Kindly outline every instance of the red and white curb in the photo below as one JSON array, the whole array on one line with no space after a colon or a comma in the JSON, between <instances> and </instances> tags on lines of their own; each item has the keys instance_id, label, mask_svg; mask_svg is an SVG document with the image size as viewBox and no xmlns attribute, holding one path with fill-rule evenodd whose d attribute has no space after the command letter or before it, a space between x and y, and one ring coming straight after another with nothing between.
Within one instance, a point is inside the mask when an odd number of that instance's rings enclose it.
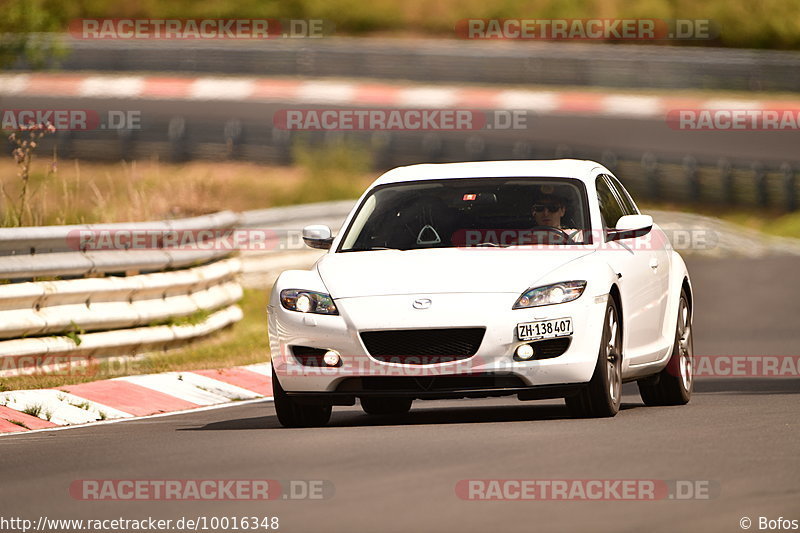
<instances>
[{"instance_id":1,"label":"red and white curb","mask_svg":"<svg viewBox=\"0 0 800 533\"><path fill-rule=\"evenodd\" d=\"M25 73L0 75L0 96L25 96L201 101L272 102L372 107L455 108L526 110L547 114L566 114L640 118L662 117L671 110L681 109L760 110L800 109L800 100L752 100L606 93L568 90L564 91L535 90L453 86L401 85L369 81L359 82L324 79L299 80L295 79L246 77L179 77L82 74L78 73Z\"/></svg>"},{"instance_id":2,"label":"red and white curb","mask_svg":"<svg viewBox=\"0 0 800 533\"><path fill-rule=\"evenodd\" d=\"M54 389L12 391L0 393L0 434L15 433L108 420L133 418L221 405L232 402L272 398L271 365L267 363L216 370L202 370L131 376L64 386Z\"/></svg>"}]
</instances>

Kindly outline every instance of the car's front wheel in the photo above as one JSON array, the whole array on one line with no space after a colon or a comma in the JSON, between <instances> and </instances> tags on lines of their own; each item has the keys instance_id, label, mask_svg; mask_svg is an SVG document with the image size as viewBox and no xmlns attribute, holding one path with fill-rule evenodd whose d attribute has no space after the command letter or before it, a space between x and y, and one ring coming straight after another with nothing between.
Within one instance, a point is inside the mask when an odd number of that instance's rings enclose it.
<instances>
[{"instance_id":1,"label":"car's front wheel","mask_svg":"<svg viewBox=\"0 0 800 533\"><path fill-rule=\"evenodd\" d=\"M621 372L622 350L622 332L617 305L610 295L604 318L604 323L597 363L592 377L587 386L576 395L565 398L566 404L572 416L583 418L592 417L614 417L620 410L622 382Z\"/></svg>"},{"instance_id":2,"label":"car's front wheel","mask_svg":"<svg viewBox=\"0 0 800 533\"><path fill-rule=\"evenodd\" d=\"M682 290L680 300L674 345L670 360L666 368L653 377L638 381L639 392L646 406L682 405L689 402L693 388L693 344L691 312L686 293Z\"/></svg>"},{"instance_id":3,"label":"car's front wheel","mask_svg":"<svg viewBox=\"0 0 800 533\"><path fill-rule=\"evenodd\" d=\"M299 403L286 394L277 377L273 368L272 375L272 382L274 402L275 408L279 422L285 427L293 428L322 426L328 423L330 419L332 411L331 405L308 405Z\"/></svg>"},{"instance_id":4,"label":"car's front wheel","mask_svg":"<svg viewBox=\"0 0 800 533\"><path fill-rule=\"evenodd\" d=\"M386 397L365 397L360 399L362 408L367 414L374 415L397 415L406 413L410 410L412 403L412 399L408 398Z\"/></svg>"}]
</instances>

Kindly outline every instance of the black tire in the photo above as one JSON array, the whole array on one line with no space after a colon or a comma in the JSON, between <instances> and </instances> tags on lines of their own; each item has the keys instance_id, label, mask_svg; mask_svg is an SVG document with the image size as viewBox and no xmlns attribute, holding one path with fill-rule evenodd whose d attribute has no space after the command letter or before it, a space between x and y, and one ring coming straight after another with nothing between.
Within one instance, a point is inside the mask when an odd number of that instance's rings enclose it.
<instances>
[{"instance_id":1,"label":"black tire","mask_svg":"<svg viewBox=\"0 0 800 533\"><path fill-rule=\"evenodd\" d=\"M565 398L566 405L573 416L579 418L589 418L612 417L618 413L621 403L621 390L622 332L617 305L610 295L604 317L604 324L597 362L593 375L587 386L576 395Z\"/></svg>"},{"instance_id":2,"label":"black tire","mask_svg":"<svg viewBox=\"0 0 800 533\"><path fill-rule=\"evenodd\" d=\"M325 426L329 421L332 411L331 405L306 405L298 403L286 394L279 381L273 368L272 375L272 380L274 403L278 419L282 426L289 428Z\"/></svg>"},{"instance_id":3,"label":"black tire","mask_svg":"<svg viewBox=\"0 0 800 533\"><path fill-rule=\"evenodd\" d=\"M693 388L693 353L692 314L686 293L682 289L679 305L674 344L670 359L666 367L658 375L637 381L641 397L645 405L651 406L683 405L689 402Z\"/></svg>"},{"instance_id":4,"label":"black tire","mask_svg":"<svg viewBox=\"0 0 800 533\"><path fill-rule=\"evenodd\" d=\"M411 398L385 397L365 397L360 399L362 408L365 413L372 415L398 415L407 413L410 409L413 401Z\"/></svg>"}]
</instances>

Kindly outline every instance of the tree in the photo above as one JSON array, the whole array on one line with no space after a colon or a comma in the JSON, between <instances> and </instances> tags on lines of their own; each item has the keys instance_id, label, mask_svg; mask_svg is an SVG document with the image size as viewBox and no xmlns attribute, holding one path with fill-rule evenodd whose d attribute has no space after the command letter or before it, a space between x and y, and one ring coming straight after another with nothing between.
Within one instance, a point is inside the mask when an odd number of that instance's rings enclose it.
<instances>
[{"instance_id":1,"label":"tree","mask_svg":"<svg viewBox=\"0 0 800 533\"><path fill-rule=\"evenodd\" d=\"M46 65L48 60L59 55L63 50L55 36L61 28L61 22L59 16L42 0L0 0L0 69L6 68L19 59L25 60L31 67L40 68Z\"/></svg>"}]
</instances>

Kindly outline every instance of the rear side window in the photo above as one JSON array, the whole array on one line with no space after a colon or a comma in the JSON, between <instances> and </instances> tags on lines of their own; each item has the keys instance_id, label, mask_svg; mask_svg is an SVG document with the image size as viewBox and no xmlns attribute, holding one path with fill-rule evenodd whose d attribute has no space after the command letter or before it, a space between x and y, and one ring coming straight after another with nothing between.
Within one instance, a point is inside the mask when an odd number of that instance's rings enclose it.
<instances>
[{"instance_id":1,"label":"rear side window","mask_svg":"<svg viewBox=\"0 0 800 533\"><path fill-rule=\"evenodd\" d=\"M596 188L603 226L606 229L613 229L618 221L625 213L616 196L605 179L603 175L599 175L596 179Z\"/></svg>"},{"instance_id":2,"label":"rear side window","mask_svg":"<svg viewBox=\"0 0 800 533\"><path fill-rule=\"evenodd\" d=\"M625 215L634 215L639 214L637 207L628 193L616 177L609 175L605 175L611 187L617 195Z\"/></svg>"}]
</instances>

